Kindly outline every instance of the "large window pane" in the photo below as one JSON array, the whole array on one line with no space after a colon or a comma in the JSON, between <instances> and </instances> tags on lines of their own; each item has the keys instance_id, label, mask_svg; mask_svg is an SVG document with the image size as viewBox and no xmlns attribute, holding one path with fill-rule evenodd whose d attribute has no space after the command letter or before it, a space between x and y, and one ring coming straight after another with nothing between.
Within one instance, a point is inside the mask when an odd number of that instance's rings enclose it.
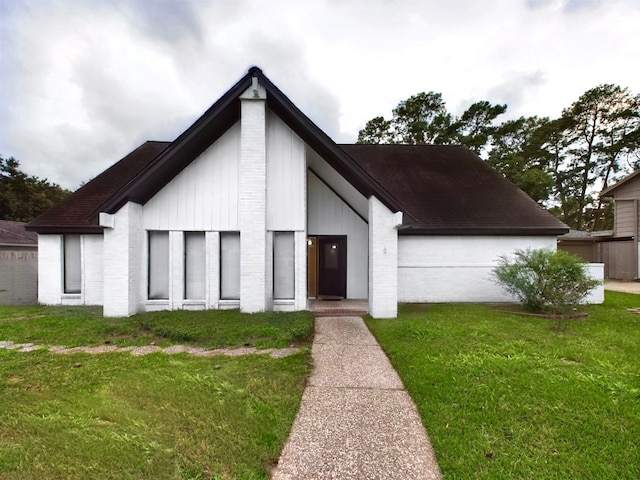
<instances>
[{"instance_id":1,"label":"large window pane","mask_svg":"<svg viewBox=\"0 0 640 480\"><path fill-rule=\"evenodd\" d=\"M66 235L63 237L64 263L64 293L81 293L81 239L80 235Z\"/></svg>"},{"instance_id":2,"label":"large window pane","mask_svg":"<svg viewBox=\"0 0 640 480\"><path fill-rule=\"evenodd\" d=\"M294 236L294 232L275 232L273 239L274 288L274 299L292 299L295 297L294 290L294 273L295 269Z\"/></svg>"},{"instance_id":3,"label":"large window pane","mask_svg":"<svg viewBox=\"0 0 640 480\"><path fill-rule=\"evenodd\" d=\"M149 299L169 299L169 232L163 231L149 231L149 245L148 286L148 295Z\"/></svg>"},{"instance_id":4,"label":"large window pane","mask_svg":"<svg viewBox=\"0 0 640 480\"><path fill-rule=\"evenodd\" d=\"M205 236L204 232L185 232L184 236L185 254L185 299L201 300L205 298Z\"/></svg>"},{"instance_id":5,"label":"large window pane","mask_svg":"<svg viewBox=\"0 0 640 480\"><path fill-rule=\"evenodd\" d=\"M220 235L220 280L221 289L220 294L221 299L240 299L240 236L239 232L222 232Z\"/></svg>"}]
</instances>

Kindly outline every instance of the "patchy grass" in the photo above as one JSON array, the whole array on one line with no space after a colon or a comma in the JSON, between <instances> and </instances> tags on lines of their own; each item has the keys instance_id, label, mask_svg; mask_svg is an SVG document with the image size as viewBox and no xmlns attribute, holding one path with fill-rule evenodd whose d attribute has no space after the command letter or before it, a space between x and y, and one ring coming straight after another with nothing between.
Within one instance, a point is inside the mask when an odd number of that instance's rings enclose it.
<instances>
[{"instance_id":1,"label":"patchy grass","mask_svg":"<svg viewBox=\"0 0 640 480\"><path fill-rule=\"evenodd\" d=\"M275 360L267 355L250 355L242 357L193 357L185 354L169 355L159 353L138 357L126 353L56 355L43 350L27 353L0 349L0 479L110 479L114 478L131 479L267 479L270 467L276 463L297 412L310 362L309 348L302 348L301 353ZM99 310L79 308L2 308L0 312L0 339L71 345L102 343L110 340L120 343L148 341L148 335L162 335L169 343L174 332L189 332L189 340L180 336L182 343L210 346L235 346L247 343L279 346L311 336L312 317L271 314L262 316L242 315L236 312L179 312L175 315L145 315L130 319L102 320Z\"/></svg>"},{"instance_id":2,"label":"patchy grass","mask_svg":"<svg viewBox=\"0 0 640 480\"><path fill-rule=\"evenodd\" d=\"M640 479L640 315L628 312L628 307L640 307L640 296L606 291L606 304L586 307L589 317L571 321L567 330L561 333L553 331L549 320L512 315L488 306L470 305L402 305L397 320L366 320L369 326L398 371L417 406L432 441L446 479L554 479L569 478L592 479Z\"/></svg>"},{"instance_id":3,"label":"patchy grass","mask_svg":"<svg viewBox=\"0 0 640 480\"><path fill-rule=\"evenodd\" d=\"M198 311L179 311L144 313L126 318L103 318L101 307L52 307L44 306L10 307L0 306L0 340L9 340L17 343L60 344L68 347L108 343L120 346L145 345L152 341L164 346L180 343L185 343L210 348L244 346L254 346L258 348L280 348L309 339L312 331L312 315L308 312L242 314L236 310Z\"/></svg>"}]
</instances>

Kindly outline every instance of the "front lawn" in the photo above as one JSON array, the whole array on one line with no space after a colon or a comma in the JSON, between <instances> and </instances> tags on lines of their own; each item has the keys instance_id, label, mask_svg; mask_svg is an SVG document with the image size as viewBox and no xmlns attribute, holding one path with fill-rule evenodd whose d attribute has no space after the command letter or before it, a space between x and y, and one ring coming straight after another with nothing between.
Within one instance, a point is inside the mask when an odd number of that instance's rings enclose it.
<instances>
[{"instance_id":1,"label":"front lawn","mask_svg":"<svg viewBox=\"0 0 640 480\"><path fill-rule=\"evenodd\" d=\"M312 317L309 313L244 315L234 312L179 312L147 314L126 319L103 320L96 309L31 307L18 308L0 307L0 340L47 345L119 344L130 345L183 343L211 348L225 346L283 347L293 343L302 347L299 353L278 360L266 355L195 357L183 353L172 355L157 353L138 357L123 353L57 355L44 350L26 353L0 349L0 476L4 479L113 479L205 479L268 478L269 468L276 463L296 414L310 364L308 344L312 330Z\"/></svg>"},{"instance_id":2,"label":"front lawn","mask_svg":"<svg viewBox=\"0 0 640 480\"><path fill-rule=\"evenodd\" d=\"M402 305L397 320L367 320L368 325L386 352L418 407L446 479L640 479L640 322L640 315L626 311L630 307L640 307L640 296L606 291L606 304L586 307L589 315L586 319L572 320L565 332L553 331L548 320L512 315L490 306L468 305Z\"/></svg>"}]
</instances>

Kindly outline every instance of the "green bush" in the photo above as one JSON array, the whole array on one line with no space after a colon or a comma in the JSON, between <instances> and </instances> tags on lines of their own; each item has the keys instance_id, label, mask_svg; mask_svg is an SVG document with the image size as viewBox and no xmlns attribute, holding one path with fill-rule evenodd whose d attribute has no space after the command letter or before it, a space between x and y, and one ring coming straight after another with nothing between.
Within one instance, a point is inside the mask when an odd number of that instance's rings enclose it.
<instances>
[{"instance_id":1,"label":"green bush","mask_svg":"<svg viewBox=\"0 0 640 480\"><path fill-rule=\"evenodd\" d=\"M555 251L547 249L540 249L534 250L516 250L513 257L501 256L498 260L498 266L493 269L493 276L495 281L520 300L527 309L537 313L560 314L566 314L575 310L591 290L601 283L597 280L590 278L584 265L579 258L563 251Z\"/></svg>"}]
</instances>

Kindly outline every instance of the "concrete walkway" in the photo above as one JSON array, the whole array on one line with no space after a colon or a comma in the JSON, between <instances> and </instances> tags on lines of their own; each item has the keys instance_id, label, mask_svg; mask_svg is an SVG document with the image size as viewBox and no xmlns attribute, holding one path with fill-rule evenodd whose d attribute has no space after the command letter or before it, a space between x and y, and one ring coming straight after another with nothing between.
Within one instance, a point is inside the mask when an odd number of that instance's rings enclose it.
<instances>
[{"instance_id":1,"label":"concrete walkway","mask_svg":"<svg viewBox=\"0 0 640 480\"><path fill-rule=\"evenodd\" d=\"M318 317L315 321L316 333L312 348L314 368L303 395L300 409L278 464L272 475L272 480L315 479L404 479L442 479L433 450L414 404L405 390L400 379L375 339L360 317Z\"/></svg>"},{"instance_id":2,"label":"concrete walkway","mask_svg":"<svg viewBox=\"0 0 640 480\"><path fill-rule=\"evenodd\" d=\"M640 294L640 282L632 281L606 280L605 281L604 286L605 290L609 290L622 292Z\"/></svg>"}]
</instances>

